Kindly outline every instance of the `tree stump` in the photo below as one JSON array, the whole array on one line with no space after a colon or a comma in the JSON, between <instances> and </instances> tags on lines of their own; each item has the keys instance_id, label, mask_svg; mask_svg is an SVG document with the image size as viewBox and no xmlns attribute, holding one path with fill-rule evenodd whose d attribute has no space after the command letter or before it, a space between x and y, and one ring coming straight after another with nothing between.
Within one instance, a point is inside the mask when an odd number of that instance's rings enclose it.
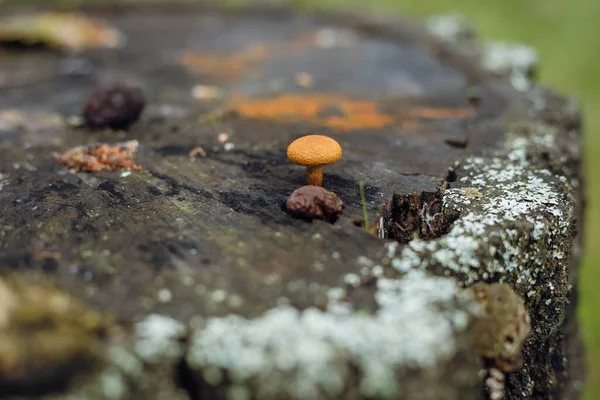
<instances>
[{"instance_id":1,"label":"tree stump","mask_svg":"<svg viewBox=\"0 0 600 400\"><path fill-rule=\"evenodd\" d=\"M0 61L0 262L0 397L59 399L481 399L577 399L582 391L584 361L575 314L582 217L581 126L577 104L535 83L532 50L516 46L480 45L469 29L453 18L433 18L428 25L336 12L307 13L285 6L247 6L229 9L206 5L147 5L89 6L82 10L115 26L127 38L124 47L63 53L39 49L4 48ZM346 206L337 221L305 221L285 213L284 203L294 190L306 184L305 169L288 162L286 148L293 140L309 133L333 137L343 148L342 160L325 168L323 187L340 197ZM94 130L68 123L71 116L80 114L93 88L109 80L141 85L147 101L141 120L126 131ZM53 156L75 146L130 141L140 143L135 158L141 169L72 173ZM531 335L525 335L526 315L531 319ZM366 230L363 205L372 224ZM364 183L364 205L358 188Z\"/></svg>"}]
</instances>

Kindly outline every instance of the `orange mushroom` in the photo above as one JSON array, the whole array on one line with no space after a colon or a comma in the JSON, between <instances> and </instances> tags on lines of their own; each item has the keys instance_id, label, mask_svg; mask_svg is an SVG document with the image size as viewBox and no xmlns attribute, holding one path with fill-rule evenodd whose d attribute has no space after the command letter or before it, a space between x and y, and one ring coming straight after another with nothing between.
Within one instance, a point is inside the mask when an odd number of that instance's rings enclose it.
<instances>
[{"instance_id":1,"label":"orange mushroom","mask_svg":"<svg viewBox=\"0 0 600 400\"><path fill-rule=\"evenodd\" d=\"M342 157L342 150L338 142L331 138L320 135L307 135L296 140L289 145L287 152L289 160L295 164L307 167L306 174L308 185L321 186L323 179L323 170L324 166L336 163Z\"/></svg>"}]
</instances>

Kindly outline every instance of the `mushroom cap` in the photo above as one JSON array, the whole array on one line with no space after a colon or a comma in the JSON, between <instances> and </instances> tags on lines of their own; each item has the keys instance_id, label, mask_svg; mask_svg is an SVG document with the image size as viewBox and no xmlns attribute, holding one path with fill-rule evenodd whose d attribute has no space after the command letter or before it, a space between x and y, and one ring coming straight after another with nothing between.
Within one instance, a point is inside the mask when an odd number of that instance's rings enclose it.
<instances>
[{"instance_id":1,"label":"mushroom cap","mask_svg":"<svg viewBox=\"0 0 600 400\"><path fill-rule=\"evenodd\" d=\"M328 165L338 162L342 155L342 149L338 142L331 138L320 135L306 135L292 142L287 149L287 154L290 161L295 164L306 166Z\"/></svg>"}]
</instances>

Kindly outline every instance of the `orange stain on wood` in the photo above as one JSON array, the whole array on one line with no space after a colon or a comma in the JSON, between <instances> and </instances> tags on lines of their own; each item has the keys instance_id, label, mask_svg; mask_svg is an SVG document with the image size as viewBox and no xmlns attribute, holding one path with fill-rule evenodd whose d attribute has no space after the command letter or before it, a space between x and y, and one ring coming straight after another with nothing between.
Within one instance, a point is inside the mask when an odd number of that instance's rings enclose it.
<instances>
[{"instance_id":1,"label":"orange stain on wood","mask_svg":"<svg viewBox=\"0 0 600 400\"><path fill-rule=\"evenodd\" d=\"M245 48L241 50L230 53L222 53L204 52L199 50L187 49L181 51L175 59L181 65L191 70L218 78L231 79L236 79L240 77L249 69L256 68L260 63L264 62L270 58L280 57L297 53L316 45L315 39L318 31L310 31L298 35L290 40L285 42L279 41L272 41L260 42Z\"/></svg>"},{"instance_id":2,"label":"orange stain on wood","mask_svg":"<svg viewBox=\"0 0 600 400\"><path fill-rule=\"evenodd\" d=\"M378 105L373 101L349 99L341 95L311 93L313 94L285 94L274 97L243 100L238 100L232 103L232 108L237 114L249 118L274 120L291 122L300 120L310 122L342 131L349 131L363 129L377 129L382 128L394 122L391 116L381 113L378 109Z\"/></svg>"},{"instance_id":3,"label":"orange stain on wood","mask_svg":"<svg viewBox=\"0 0 600 400\"><path fill-rule=\"evenodd\" d=\"M183 50L177 57L177 62L186 68L204 74L219 78L230 79L235 79L239 77L248 69L266 60L269 54L268 48L264 45L257 45L242 51L230 54L218 53L208 53L192 50Z\"/></svg>"}]
</instances>

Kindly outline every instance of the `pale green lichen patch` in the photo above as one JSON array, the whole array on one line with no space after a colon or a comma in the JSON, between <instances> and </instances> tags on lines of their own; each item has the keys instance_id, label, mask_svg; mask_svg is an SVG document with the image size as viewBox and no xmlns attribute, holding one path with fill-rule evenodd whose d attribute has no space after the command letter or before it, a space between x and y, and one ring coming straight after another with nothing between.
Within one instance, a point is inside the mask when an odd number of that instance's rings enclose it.
<instances>
[{"instance_id":1,"label":"pale green lichen patch","mask_svg":"<svg viewBox=\"0 0 600 400\"><path fill-rule=\"evenodd\" d=\"M391 399L403 392L400 377L409 370L416 371L428 370L435 375L456 353L458 339L468 326L477 308L469 291L461 293L453 279L432 277L421 271L411 271L401 279L395 280L382 278L377 281L376 299L380 309L373 315L352 312L352 306L342 307L334 306L328 312L311 308L301 311L289 306L276 307L254 320L231 315L226 317L208 319L206 327L197 331L192 337L187 361L207 386L218 386L226 378L239 387L245 387L259 398L267 399L282 398L296 399L335 398L353 393L368 398ZM342 299L345 293L341 288L330 291L330 298Z\"/></svg>"},{"instance_id":2,"label":"pale green lichen patch","mask_svg":"<svg viewBox=\"0 0 600 400\"><path fill-rule=\"evenodd\" d=\"M482 198L483 196L482 192L479 191L479 189L471 187L467 187L465 188L460 188L459 191L462 195L466 196L467 198L474 199Z\"/></svg>"}]
</instances>

